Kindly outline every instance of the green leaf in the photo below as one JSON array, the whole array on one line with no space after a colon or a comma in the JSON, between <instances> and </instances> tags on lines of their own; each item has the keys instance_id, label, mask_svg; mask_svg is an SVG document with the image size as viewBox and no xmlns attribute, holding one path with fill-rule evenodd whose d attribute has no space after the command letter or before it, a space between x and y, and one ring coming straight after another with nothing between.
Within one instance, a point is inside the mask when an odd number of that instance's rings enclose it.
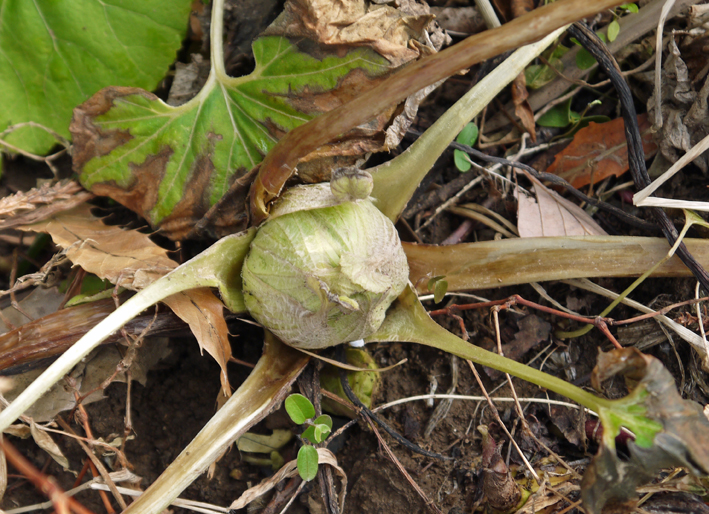
<instances>
[{"instance_id":1,"label":"green leaf","mask_svg":"<svg viewBox=\"0 0 709 514\"><path fill-rule=\"evenodd\" d=\"M595 58L584 48L581 48L576 56L576 64L579 69L583 70L591 68L596 62Z\"/></svg>"},{"instance_id":2,"label":"green leaf","mask_svg":"<svg viewBox=\"0 0 709 514\"><path fill-rule=\"evenodd\" d=\"M226 192L236 179L255 167L283 134L323 112L320 104L336 101L327 95L348 80L363 81L389 71L388 62L372 50L364 48L352 48L340 54L325 54L315 57L303 52L286 38L277 35L258 38L253 45L255 68L250 75L238 78L227 77L214 63L206 84L195 98L177 108L169 106L145 91L110 88L102 91L77 109L73 126L77 149L74 164L79 171L81 184L95 192L110 196L142 215L155 227L165 224L162 228L176 238L182 237ZM104 145L100 152L95 149L97 144ZM345 79L352 72L357 78Z\"/></svg>"},{"instance_id":3,"label":"green leaf","mask_svg":"<svg viewBox=\"0 0 709 514\"><path fill-rule=\"evenodd\" d=\"M608 25L607 34L608 39L611 43L616 39L620 31L620 27L617 17Z\"/></svg>"},{"instance_id":4,"label":"green leaf","mask_svg":"<svg viewBox=\"0 0 709 514\"><path fill-rule=\"evenodd\" d=\"M307 398L300 394L292 394L285 399L285 409L291 419L297 424L303 424L307 420L315 416L315 410L313 404Z\"/></svg>"},{"instance_id":5,"label":"green leaf","mask_svg":"<svg viewBox=\"0 0 709 514\"><path fill-rule=\"evenodd\" d=\"M448 282L445 280L440 280L436 282L434 289L434 303L440 303L443 299L447 291L448 286Z\"/></svg>"},{"instance_id":6,"label":"green leaf","mask_svg":"<svg viewBox=\"0 0 709 514\"><path fill-rule=\"evenodd\" d=\"M314 424L320 424L325 425L330 429L332 429L333 424L332 422L332 418L328 415L325 414L320 416L314 420Z\"/></svg>"},{"instance_id":7,"label":"green leaf","mask_svg":"<svg viewBox=\"0 0 709 514\"><path fill-rule=\"evenodd\" d=\"M478 127L473 123L468 123L459 134L456 139L456 142L469 146L473 146L477 140L478 134ZM470 170L471 166L468 156L465 152L456 149L454 152L454 162L459 171L466 172Z\"/></svg>"},{"instance_id":8,"label":"green leaf","mask_svg":"<svg viewBox=\"0 0 709 514\"><path fill-rule=\"evenodd\" d=\"M434 295L434 303L440 303L444 297L447 291L448 286L448 282L445 280L445 276L442 275L431 278L428 282L427 286L429 291L433 291Z\"/></svg>"},{"instance_id":9,"label":"green leaf","mask_svg":"<svg viewBox=\"0 0 709 514\"><path fill-rule=\"evenodd\" d=\"M318 469L318 454L316 449L312 446L307 445L300 448L297 457L297 467L300 477L305 481L310 481L316 477Z\"/></svg>"},{"instance_id":10,"label":"green leaf","mask_svg":"<svg viewBox=\"0 0 709 514\"><path fill-rule=\"evenodd\" d=\"M3 105L0 111L0 132L10 125L31 121L41 124L68 138L73 108L103 87L110 85L134 86L152 90L159 84L173 61L185 35L190 11L191 0L127 0L102 2L94 0L2 0L0 4L0 93ZM47 153L57 141L44 130L32 127L23 127L5 136L7 142L26 151L38 154Z\"/></svg>"},{"instance_id":11,"label":"green leaf","mask_svg":"<svg viewBox=\"0 0 709 514\"><path fill-rule=\"evenodd\" d=\"M638 13L639 11L637 4L633 3L625 3L627 4L623 4L618 8L621 9L626 10L631 13Z\"/></svg>"},{"instance_id":12,"label":"green leaf","mask_svg":"<svg viewBox=\"0 0 709 514\"><path fill-rule=\"evenodd\" d=\"M315 424L314 427L314 437L317 443L321 443L328 437L331 432L331 428L324 424Z\"/></svg>"},{"instance_id":13,"label":"green leaf","mask_svg":"<svg viewBox=\"0 0 709 514\"><path fill-rule=\"evenodd\" d=\"M572 116L571 105L571 98L563 103L554 107L545 113L538 119L537 124L541 126L561 128L565 127L571 123L574 114L578 119L578 114L574 112Z\"/></svg>"}]
</instances>

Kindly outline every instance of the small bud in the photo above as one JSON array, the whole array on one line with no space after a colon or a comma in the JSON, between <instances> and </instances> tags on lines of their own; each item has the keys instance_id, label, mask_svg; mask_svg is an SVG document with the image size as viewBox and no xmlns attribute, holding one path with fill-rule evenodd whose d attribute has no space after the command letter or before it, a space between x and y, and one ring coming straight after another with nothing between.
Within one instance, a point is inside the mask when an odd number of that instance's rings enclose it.
<instances>
[{"instance_id":1,"label":"small bud","mask_svg":"<svg viewBox=\"0 0 709 514\"><path fill-rule=\"evenodd\" d=\"M366 171L353 167L347 167L345 168L339 168L332 171L330 186L332 194L341 202L367 199L371 193L373 188L373 180L371 175Z\"/></svg>"}]
</instances>

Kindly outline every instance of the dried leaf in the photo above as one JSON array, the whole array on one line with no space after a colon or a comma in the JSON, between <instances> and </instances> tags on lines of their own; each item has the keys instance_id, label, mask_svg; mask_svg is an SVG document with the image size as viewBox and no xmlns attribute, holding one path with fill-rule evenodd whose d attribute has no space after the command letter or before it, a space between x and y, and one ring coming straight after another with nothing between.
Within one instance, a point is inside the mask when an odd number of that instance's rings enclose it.
<instances>
[{"instance_id":1,"label":"dried leaf","mask_svg":"<svg viewBox=\"0 0 709 514\"><path fill-rule=\"evenodd\" d=\"M536 195L536 200L516 190L516 195L518 199L518 228L520 237L544 237L582 235L607 235L605 231L582 209L545 186L539 181L525 172L530 181L534 184L534 191Z\"/></svg>"},{"instance_id":2,"label":"dried leaf","mask_svg":"<svg viewBox=\"0 0 709 514\"><path fill-rule=\"evenodd\" d=\"M48 433L38 428L38 427L33 420L30 424L30 431L33 438L40 448L46 452L59 464L65 469L69 469L69 463L67 458L63 454L61 450Z\"/></svg>"},{"instance_id":3,"label":"dried leaf","mask_svg":"<svg viewBox=\"0 0 709 514\"><path fill-rule=\"evenodd\" d=\"M709 134L709 76L698 92L690 76L689 70L674 39L670 38L668 45L668 56L662 65L662 89L661 106L662 126L656 135L662 155L672 163L676 161ZM705 174L709 169L709 157L705 152L693 161ZM647 102L648 111L653 120L658 114L656 110L656 99L654 92ZM703 46L699 53L706 62L705 50ZM690 48L688 57L692 57Z\"/></svg>"},{"instance_id":4,"label":"dried leaf","mask_svg":"<svg viewBox=\"0 0 709 514\"><path fill-rule=\"evenodd\" d=\"M305 37L327 45L369 46L388 59L393 66L398 66L418 57L419 52L408 44L410 40L418 38L433 18L424 5L408 2L407 8L397 9L390 6L373 4L360 0L347 0L334 3L326 0L293 0L286 4L284 11L274 24L266 30L264 35L270 35L275 31L284 36L291 38Z\"/></svg>"},{"instance_id":5,"label":"dried leaf","mask_svg":"<svg viewBox=\"0 0 709 514\"><path fill-rule=\"evenodd\" d=\"M623 118L618 118L606 123L596 123L592 122L586 127L578 131L570 145L557 155L547 172L556 174L569 182L577 189L592 183L597 183L609 176L619 177L629 169ZM643 148L646 158L656 153L657 147L650 132L650 126L646 113L637 117L642 136Z\"/></svg>"},{"instance_id":6,"label":"dried leaf","mask_svg":"<svg viewBox=\"0 0 709 514\"><path fill-rule=\"evenodd\" d=\"M660 469L672 467L684 467L696 475L709 475L709 422L699 404L682 398L676 389L673 377L657 358L645 355L632 347L601 354L592 375L593 387L600 387L601 382L619 373L625 374L627 380L636 384L632 392L626 399L625 412L639 420L647 419L645 426L636 425L633 429L637 441L628 443L630 459L620 459L615 450L615 428L628 422L615 416L602 419L604 427L603 443L592 463L587 469L582 485L582 497L589 514L600 513L604 504L611 499L626 500L635 496L635 489L639 484L652 478Z\"/></svg>"},{"instance_id":7,"label":"dried leaf","mask_svg":"<svg viewBox=\"0 0 709 514\"><path fill-rule=\"evenodd\" d=\"M515 79L512 84L511 89L513 101L515 108L515 113L522 123L523 126L530 135L532 142L536 142L536 134L534 114L528 102L529 94L526 85L525 73L520 73Z\"/></svg>"},{"instance_id":8,"label":"dried leaf","mask_svg":"<svg viewBox=\"0 0 709 514\"><path fill-rule=\"evenodd\" d=\"M495 511L505 512L516 506L519 502L521 497L521 491L519 486L512 476L500 453L500 448L489 433L487 426L481 424L478 429L482 436L482 476L482 488L487 500L487 504Z\"/></svg>"},{"instance_id":9,"label":"dried leaf","mask_svg":"<svg viewBox=\"0 0 709 514\"><path fill-rule=\"evenodd\" d=\"M107 279L113 283L134 290L142 289L176 267L177 263L168 257L166 250L153 243L147 235L134 230L124 230L117 226L107 226L90 213L90 206L82 205L71 211L61 213L45 221L22 227L20 229L49 233L57 245L65 249L67 257L75 264L103 279ZM222 384L227 395L226 366L231 354L226 323L222 315L223 304L210 290L198 289L172 296L165 301L181 319L188 323L201 348L209 353L219 364L222 370Z\"/></svg>"},{"instance_id":10,"label":"dried leaf","mask_svg":"<svg viewBox=\"0 0 709 514\"><path fill-rule=\"evenodd\" d=\"M0 222L0 230L3 230L41 221L57 213L71 209L93 198L93 194L86 191L78 184L72 181L62 181L52 186L46 184L38 188L34 188L26 192L19 192L14 195L5 197L0 200L0 217L4 217Z\"/></svg>"}]
</instances>

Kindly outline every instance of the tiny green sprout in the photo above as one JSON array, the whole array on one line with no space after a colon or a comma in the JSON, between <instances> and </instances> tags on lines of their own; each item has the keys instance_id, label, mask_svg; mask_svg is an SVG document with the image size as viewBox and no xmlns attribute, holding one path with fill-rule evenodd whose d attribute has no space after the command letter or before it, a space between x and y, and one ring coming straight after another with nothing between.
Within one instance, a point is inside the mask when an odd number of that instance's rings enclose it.
<instances>
[{"instance_id":1,"label":"tiny green sprout","mask_svg":"<svg viewBox=\"0 0 709 514\"><path fill-rule=\"evenodd\" d=\"M444 298L448 288L448 283L445 279L445 276L436 276L429 280L428 285L428 289L433 291L434 295L434 303L440 303Z\"/></svg>"},{"instance_id":2,"label":"tiny green sprout","mask_svg":"<svg viewBox=\"0 0 709 514\"><path fill-rule=\"evenodd\" d=\"M459 134L456 139L457 143L469 146L473 146L477 140L478 136L478 127L473 123L468 123ZM457 149L454 152L454 161L457 168L460 172L468 172L471 168L470 159L466 153Z\"/></svg>"},{"instance_id":3,"label":"tiny green sprout","mask_svg":"<svg viewBox=\"0 0 709 514\"><path fill-rule=\"evenodd\" d=\"M308 425L302 434L302 439L308 443L303 445L298 452L297 461L297 467L299 474L303 480L310 481L317 475L318 463L318 456L317 449L313 446L324 442L330 434L332 429L332 418L328 415L322 415L311 421L315 414L314 406L307 398L299 394L292 394L285 400L285 408L291 419L298 425Z\"/></svg>"}]
</instances>

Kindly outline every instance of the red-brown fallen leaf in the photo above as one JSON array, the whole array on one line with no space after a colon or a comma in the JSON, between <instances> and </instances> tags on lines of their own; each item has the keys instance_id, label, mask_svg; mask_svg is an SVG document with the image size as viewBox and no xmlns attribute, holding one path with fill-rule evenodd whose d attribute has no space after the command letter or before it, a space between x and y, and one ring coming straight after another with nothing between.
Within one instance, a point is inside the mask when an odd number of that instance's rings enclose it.
<instances>
[{"instance_id":1,"label":"red-brown fallen leaf","mask_svg":"<svg viewBox=\"0 0 709 514\"><path fill-rule=\"evenodd\" d=\"M108 226L90 213L90 206L83 204L74 209L60 213L40 222L18 228L22 230L49 233L56 244L66 250L67 257L75 264L101 278L129 289L140 290L178 266L178 263L169 258L167 251L154 243L147 235L134 230L125 230L117 226ZM226 323L222 314L223 304L209 289L197 289L169 297L164 302L184 321L189 325L201 348L209 353L220 364L223 390L230 395L227 379L226 368L231 352Z\"/></svg>"},{"instance_id":2,"label":"red-brown fallen leaf","mask_svg":"<svg viewBox=\"0 0 709 514\"><path fill-rule=\"evenodd\" d=\"M555 174L565 179L576 188L580 188L591 183L597 183L609 176L619 177L629 169L627 148L624 129L624 123L622 118L618 118L609 122L600 124L592 122L586 127L578 131L570 145L557 155L554 162L546 171ZM638 118L645 156L650 157L658 150L650 131L650 125L646 114L641 114Z\"/></svg>"}]
</instances>

